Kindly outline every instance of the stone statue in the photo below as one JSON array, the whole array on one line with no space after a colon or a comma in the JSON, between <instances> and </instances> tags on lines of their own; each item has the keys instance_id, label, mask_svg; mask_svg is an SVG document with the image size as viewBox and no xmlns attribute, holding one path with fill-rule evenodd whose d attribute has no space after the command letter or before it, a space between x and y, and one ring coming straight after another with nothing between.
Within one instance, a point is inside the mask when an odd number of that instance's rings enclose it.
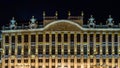
<instances>
[{"instance_id":1,"label":"stone statue","mask_svg":"<svg viewBox=\"0 0 120 68\"><path fill-rule=\"evenodd\" d=\"M10 27L9 25L10 29L15 29L16 27L16 19L15 21L14 16L11 21L10 19Z\"/></svg>"},{"instance_id":2,"label":"stone statue","mask_svg":"<svg viewBox=\"0 0 120 68\"><path fill-rule=\"evenodd\" d=\"M36 20L33 15L32 18L30 20L29 27L32 29L37 27Z\"/></svg>"}]
</instances>

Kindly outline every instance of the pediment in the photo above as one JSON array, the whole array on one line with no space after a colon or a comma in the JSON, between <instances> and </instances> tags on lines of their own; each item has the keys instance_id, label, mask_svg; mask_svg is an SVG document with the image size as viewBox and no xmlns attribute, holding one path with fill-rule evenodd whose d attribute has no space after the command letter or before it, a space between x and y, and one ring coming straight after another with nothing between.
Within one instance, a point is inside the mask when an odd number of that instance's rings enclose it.
<instances>
[{"instance_id":1,"label":"pediment","mask_svg":"<svg viewBox=\"0 0 120 68\"><path fill-rule=\"evenodd\" d=\"M66 22L58 22L60 23L56 23L49 26L44 30L46 31L80 31L80 28L77 26L73 24Z\"/></svg>"}]
</instances>

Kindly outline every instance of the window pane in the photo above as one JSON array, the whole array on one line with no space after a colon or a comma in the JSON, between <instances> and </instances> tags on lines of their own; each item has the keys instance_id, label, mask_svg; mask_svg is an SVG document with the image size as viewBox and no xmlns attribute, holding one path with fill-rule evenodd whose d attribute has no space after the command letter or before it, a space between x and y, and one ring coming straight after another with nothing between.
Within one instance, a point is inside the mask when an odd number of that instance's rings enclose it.
<instances>
[{"instance_id":1,"label":"window pane","mask_svg":"<svg viewBox=\"0 0 120 68\"><path fill-rule=\"evenodd\" d=\"M46 42L49 42L49 34L46 34Z\"/></svg>"},{"instance_id":2,"label":"window pane","mask_svg":"<svg viewBox=\"0 0 120 68\"><path fill-rule=\"evenodd\" d=\"M66 34L64 34L64 42L68 42L68 35Z\"/></svg>"},{"instance_id":3,"label":"window pane","mask_svg":"<svg viewBox=\"0 0 120 68\"><path fill-rule=\"evenodd\" d=\"M39 42L43 42L43 34L39 34L38 36L38 40Z\"/></svg>"},{"instance_id":4,"label":"window pane","mask_svg":"<svg viewBox=\"0 0 120 68\"><path fill-rule=\"evenodd\" d=\"M81 42L80 41L81 37L80 39L80 34L77 34L77 42Z\"/></svg>"}]
</instances>

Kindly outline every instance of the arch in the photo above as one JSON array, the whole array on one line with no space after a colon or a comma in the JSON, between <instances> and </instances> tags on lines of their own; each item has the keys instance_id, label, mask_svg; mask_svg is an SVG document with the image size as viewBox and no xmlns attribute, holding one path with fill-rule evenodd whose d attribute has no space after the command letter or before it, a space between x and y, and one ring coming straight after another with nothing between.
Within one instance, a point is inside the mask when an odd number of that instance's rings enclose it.
<instances>
[{"instance_id":1,"label":"arch","mask_svg":"<svg viewBox=\"0 0 120 68\"><path fill-rule=\"evenodd\" d=\"M50 23L43 28L43 30L48 28L49 26L59 23L68 23L74 25L79 28L82 29L82 27L78 24L72 21L68 20L56 20L58 21L54 21Z\"/></svg>"}]
</instances>

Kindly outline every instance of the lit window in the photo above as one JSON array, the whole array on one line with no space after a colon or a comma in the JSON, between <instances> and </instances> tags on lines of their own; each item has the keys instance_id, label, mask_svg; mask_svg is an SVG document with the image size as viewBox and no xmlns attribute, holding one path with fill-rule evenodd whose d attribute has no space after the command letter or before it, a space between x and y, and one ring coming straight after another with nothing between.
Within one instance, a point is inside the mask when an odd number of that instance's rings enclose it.
<instances>
[{"instance_id":1,"label":"lit window","mask_svg":"<svg viewBox=\"0 0 120 68\"><path fill-rule=\"evenodd\" d=\"M49 63L49 59L46 59L46 63Z\"/></svg>"},{"instance_id":2,"label":"lit window","mask_svg":"<svg viewBox=\"0 0 120 68\"><path fill-rule=\"evenodd\" d=\"M36 50L35 46L31 46L31 54L34 55L35 55L35 50Z\"/></svg>"},{"instance_id":3,"label":"lit window","mask_svg":"<svg viewBox=\"0 0 120 68\"><path fill-rule=\"evenodd\" d=\"M82 61L79 59L77 59L77 62L80 63Z\"/></svg>"},{"instance_id":4,"label":"lit window","mask_svg":"<svg viewBox=\"0 0 120 68\"><path fill-rule=\"evenodd\" d=\"M71 59L71 62L74 63L74 59Z\"/></svg>"},{"instance_id":5,"label":"lit window","mask_svg":"<svg viewBox=\"0 0 120 68\"><path fill-rule=\"evenodd\" d=\"M111 55L112 53L112 45L108 45L108 54Z\"/></svg>"},{"instance_id":6,"label":"lit window","mask_svg":"<svg viewBox=\"0 0 120 68\"><path fill-rule=\"evenodd\" d=\"M8 55L9 53L9 46L5 46L5 55Z\"/></svg>"},{"instance_id":7,"label":"lit window","mask_svg":"<svg viewBox=\"0 0 120 68\"><path fill-rule=\"evenodd\" d=\"M84 55L87 55L87 45L84 45Z\"/></svg>"},{"instance_id":8,"label":"lit window","mask_svg":"<svg viewBox=\"0 0 120 68\"><path fill-rule=\"evenodd\" d=\"M64 45L64 54L67 55L68 53L68 49L67 45Z\"/></svg>"},{"instance_id":9,"label":"lit window","mask_svg":"<svg viewBox=\"0 0 120 68\"><path fill-rule=\"evenodd\" d=\"M80 55L81 52L80 45L77 45L77 55Z\"/></svg>"},{"instance_id":10,"label":"lit window","mask_svg":"<svg viewBox=\"0 0 120 68\"><path fill-rule=\"evenodd\" d=\"M38 54L43 54L43 46L42 45L38 45Z\"/></svg>"},{"instance_id":11,"label":"lit window","mask_svg":"<svg viewBox=\"0 0 120 68\"><path fill-rule=\"evenodd\" d=\"M20 46L18 46L18 52L17 50L19 56L20 54L21 56L21 51L22 47Z\"/></svg>"},{"instance_id":12,"label":"lit window","mask_svg":"<svg viewBox=\"0 0 120 68\"><path fill-rule=\"evenodd\" d=\"M106 53L106 48L103 44L102 48L102 52L104 56Z\"/></svg>"},{"instance_id":13,"label":"lit window","mask_svg":"<svg viewBox=\"0 0 120 68\"><path fill-rule=\"evenodd\" d=\"M15 53L15 45L13 43L11 46L11 55L14 55Z\"/></svg>"},{"instance_id":14,"label":"lit window","mask_svg":"<svg viewBox=\"0 0 120 68\"><path fill-rule=\"evenodd\" d=\"M28 46L26 45L24 45L24 57L28 57Z\"/></svg>"},{"instance_id":15,"label":"lit window","mask_svg":"<svg viewBox=\"0 0 120 68\"><path fill-rule=\"evenodd\" d=\"M52 53L54 56L55 52L55 46L52 46Z\"/></svg>"},{"instance_id":16,"label":"lit window","mask_svg":"<svg viewBox=\"0 0 120 68\"><path fill-rule=\"evenodd\" d=\"M73 55L74 55L74 46L72 44L70 47L70 54Z\"/></svg>"},{"instance_id":17,"label":"lit window","mask_svg":"<svg viewBox=\"0 0 120 68\"><path fill-rule=\"evenodd\" d=\"M64 62L67 63L68 61L68 59L64 59Z\"/></svg>"},{"instance_id":18,"label":"lit window","mask_svg":"<svg viewBox=\"0 0 120 68\"><path fill-rule=\"evenodd\" d=\"M100 53L100 46L98 45L96 45L96 54L99 55Z\"/></svg>"}]
</instances>

